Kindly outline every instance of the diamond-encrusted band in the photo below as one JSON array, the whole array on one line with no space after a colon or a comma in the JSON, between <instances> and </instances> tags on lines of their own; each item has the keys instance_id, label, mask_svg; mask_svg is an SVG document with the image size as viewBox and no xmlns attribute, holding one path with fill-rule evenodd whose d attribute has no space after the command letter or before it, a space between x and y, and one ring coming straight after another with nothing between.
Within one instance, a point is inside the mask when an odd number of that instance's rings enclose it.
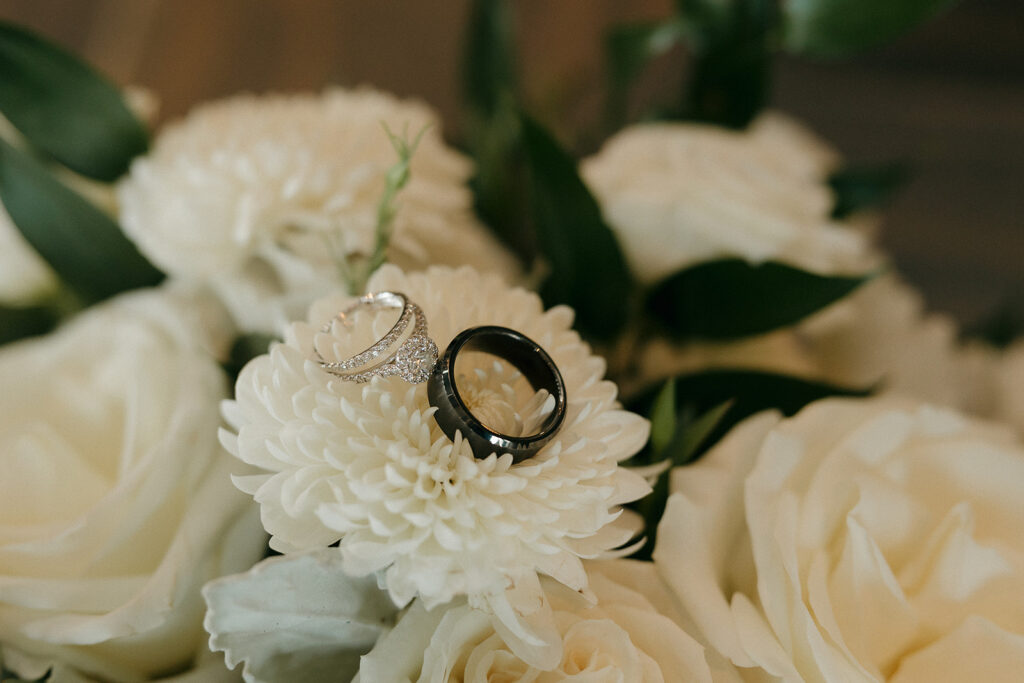
<instances>
[{"instance_id":1,"label":"diamond-encrusted band","mask_svg":"<svg viewBox=\"0 0 1024 683\"><path fill-rule=\"evenodd\" d=\"M360 383L369 381L375 376L386 377L396 375L411 383L421 383L429 378L438 357L437 347L427 334L427 322L424 312L404 294L397 292L383 291L364 295L325 324L320 332L330 333L335 318L348 325L350 315L362 307L401 309L399 318L387 334L368 348L346 359L335 361L327 361L314 346L314 351L323 369L339 378ZM411 321L413 325L411 334L395 349L396 344L408 329Z\"/></svg>"}]
</instances>

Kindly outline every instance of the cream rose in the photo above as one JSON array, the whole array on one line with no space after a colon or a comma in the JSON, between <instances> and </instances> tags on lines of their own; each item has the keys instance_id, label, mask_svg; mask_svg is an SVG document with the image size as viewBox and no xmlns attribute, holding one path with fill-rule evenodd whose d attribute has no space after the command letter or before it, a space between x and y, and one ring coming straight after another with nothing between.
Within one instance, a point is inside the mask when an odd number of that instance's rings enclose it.
<instances>
[{"instance_id":1,"label":"cream rose","mask_svg":"<svg viewBox=\"0 0 1024 683\"><path fill-rule=\"evenodd\" d=\"M560 681L586 683L684 683L692 681L729 680L720 676L713 678L701 646L660 610L670 609L671 599L665 595L651 563L622 560L589 563L587 568L596 601L596 605L555 581L544 580L545 595L555 618L563 653L561 660L552 670L539 671L515 655L494 626L492 617L461 602L428 611L417 601L390 632L383 636L372 651L362 658L359 676L354 683L512 683L552 683Z\"/></svg>"},{"instance_id":2,"label":"cream rose","mask_svg":"<svg viewBox=\"0 0 1024 683\"><path fill-rule=\"evenodd\" d=\"M26 676L38 675L50 666L109 681L135 681L187 669L204 646L202 624L204 606L198 589L209 579L250 566L260 556L265 540L251 503L231 486L230 472L238 466L217 444L218 404L228 394L224 374L203 348L215 342L190 323L194 302L164 291L131 294L87 311L50 336L5 346L0 353L0 523L0 633L5 665Z\"/></svg>"},{"instance_id":3,"label":"cream rose","mask_svg":"<svg viewBox=\"0 0 1024 683\"><path fill-rule=\"evenodd\" d=\"M742 668L745 680L925 682L1019 680L1024 660L1024 520L1020 501L1024 478L1024 447L1009 430L930 406L896 399L822 400L787 421L767 412L741 423L698 464L672 471L672 494L659 530L655 559L659 571L712 648Z\"/></svg>"},{"instance_id":4,"label":"cream rose","mask_svg":"<svg viewBox=\"0 0 1024 683\"><path fill-rule=\"evenodd\" d=\"M864 272L874 261L867 238L857 230L830 219L834 198L824 179L838 161L837 154L794 121L772 113L756 121L747 131L739 132L708 125L673 123L643 124L629 127L612 137L598 154L582 162L581 173L602 207L603 214L619 240L634 275L644 283L654 282L683 268L714 259L741 258L754 263L774 260L818 273Z\"/></svg>"}]
</instances>

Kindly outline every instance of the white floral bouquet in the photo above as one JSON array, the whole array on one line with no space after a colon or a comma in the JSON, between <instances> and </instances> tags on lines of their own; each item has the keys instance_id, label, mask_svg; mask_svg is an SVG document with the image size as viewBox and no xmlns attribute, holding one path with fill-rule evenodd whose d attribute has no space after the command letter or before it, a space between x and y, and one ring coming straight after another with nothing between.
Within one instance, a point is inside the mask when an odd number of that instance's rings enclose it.
<instances>
[{"instance_id":1,"label":"white floral bouquet","mask_svg":"<svg viewBox=\"0 0 1024 683\"><path fill-rule=\"evenodd\" d=\"M963 340L951 319L931 313L874 242L877 208L897 174L848 168L834 150L795 120L763 108L770 57L778 50L832 56L889 38L946 3L934 1L891 13L887 3L685 2L665 21L619 27L610 34L609 134L599 150L577 162L518 96L507 4L480 0L472 6L466 72L467 132L461 152L446 142L430 107L367 88L298 95L241 96L203 106L149 138L146 98L119 90L77 59L21 27L0 23L0 677L28 681L356 681L360 683L858 681L1013 681L1024 671L1024 347ZM692 80L682 98L645 123L630 123L629 86L647 61L680 42L691 51Z\"/></svg>"}]
</instances>

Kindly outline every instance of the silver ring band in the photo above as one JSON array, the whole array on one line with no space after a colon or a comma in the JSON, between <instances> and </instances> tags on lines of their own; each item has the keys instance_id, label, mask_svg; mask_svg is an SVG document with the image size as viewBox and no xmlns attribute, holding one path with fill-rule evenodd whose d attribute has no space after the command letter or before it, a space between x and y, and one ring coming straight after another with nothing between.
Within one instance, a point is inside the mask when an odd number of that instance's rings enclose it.
<instances>
[{"instance_id":1,"label":"silver ring band","mask_svg":"<svg viewBox=\"0 0 1024 683\"><path fill-rule=\"evenodd\" d=\"M327 361L314 346L314 350L320 365L325 371L342 379L359 383L367 382L375 376L386 377L396 375L411 383L425 382L430 376L438 356L436 344L427 336L427 321L422 309L400 292L381 291L364 295L351 305L337 314L321 328L321 333L330 333L335 318L347 324L349 316L361 307L401 309L399 318L386 335L368 348L348 358L337 361ZM412 332L393 352L388 353L407 330L411 322L413 326Z\"/></svg>"}]
</instances>

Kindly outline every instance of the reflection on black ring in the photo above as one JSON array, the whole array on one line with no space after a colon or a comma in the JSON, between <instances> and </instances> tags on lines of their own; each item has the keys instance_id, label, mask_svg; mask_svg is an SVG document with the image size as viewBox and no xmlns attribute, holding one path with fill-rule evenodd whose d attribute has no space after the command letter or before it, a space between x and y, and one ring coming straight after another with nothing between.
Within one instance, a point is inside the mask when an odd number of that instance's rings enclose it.
<instances>
[{"instance_id":1,"label":"reflection on black ring","mask_svg":"<svg viewBox=\"0 0 1024 683\"><path fill-rule=\"evenodd\" d=\"M464 330L455 337L436 364L428 382L429 403L437 409L434 416L442 431L453 440L457 431L461 432L476 457L485 458L492 452L512 454L514 462L525 460L541 449L556 433L564 420L566 409L566 393L563 379L557 367L550 357L541 347L521 333L502 326L480 326ZM518 437L502 434L489 429L471 413L462 398L455 383L455 360L463 349L489 353L510 363L518 369L535 390L546 389L554 399L555 406L535 434Z\"/></svg>"}]
</instances>

